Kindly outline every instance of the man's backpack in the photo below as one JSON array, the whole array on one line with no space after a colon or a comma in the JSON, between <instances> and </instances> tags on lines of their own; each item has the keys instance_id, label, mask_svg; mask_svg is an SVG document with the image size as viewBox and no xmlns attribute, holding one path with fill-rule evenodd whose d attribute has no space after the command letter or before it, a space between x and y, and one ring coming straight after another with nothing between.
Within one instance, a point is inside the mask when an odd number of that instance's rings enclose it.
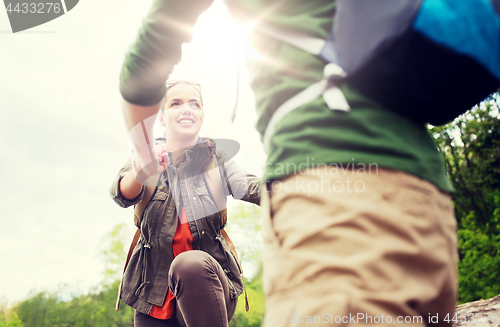
<instances>
[{"instance_id":1,"label":"man's backpack","mask_svg":"<svg viewBox=\"0 0 500 327\"><path fill-rule=\"evenodd\" d=\"M347 111L351 109L337 86L344 81L351 87L387 108L409 118L416 123L428 123L440 125L452 120L488 96L500 87L500 0L337 0L332 29L328 39L320 39L296 30L285 29L237 10L233 12L243 20L254 20L253 28L262 33L320 57L327 62L323 80L308 87L283 103L275 112L268 125L264 135L264 145L267 152L275 126L285 115L322 95L330 109Z\"/></svg>"},{"instance_id":2,"label":"man's backpack","mask_svg":"<svg viewBox=\"0 0 500 327\"><path fill-rule=\"evenodd\" d=\"M488 96L500 87L500 0L339 0L334 25L329 39L322 50L322 56L329 61L338 64L347 73L345 80L361 93L416 122L440 125L452 120Z\"/></svg>"}]
</instances>

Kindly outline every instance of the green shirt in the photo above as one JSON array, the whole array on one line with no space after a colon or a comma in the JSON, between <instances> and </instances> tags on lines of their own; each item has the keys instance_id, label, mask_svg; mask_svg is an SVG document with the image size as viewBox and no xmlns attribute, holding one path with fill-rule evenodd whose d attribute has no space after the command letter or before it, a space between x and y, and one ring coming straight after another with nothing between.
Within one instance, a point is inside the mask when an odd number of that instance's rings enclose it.
<instances>
[{"instance_id":1,"label":"green shirt","mask_svg":"<svg viewBox=\"0 0 500 327\"><path fill-rule=\"evenodd\" d=\"M321 97L295 110L283 118L276 126L275 133L272 137L264 174L264 180L277 179L306 168L324 164L342 164L346 169L348 164L365 164L369 167L390 168L406 172L431 182L442 190L452 192L453 187L446 175L443 158L424 125L416 124L382 107L351 89L346 85L342 85L342 90L351 107L350 112L339 112L330 110ZM176 0L155 0L152 9L146 18L136 40L127 53L121 74L120 89L124 98L130 102L141 105L152 105L162 99L165 89L164 82L180 58L181 43L190 41L191 36L180 30L174 22L181 20L185 24L194 24L197 17L212 1L202 0L191 2ZM262 137L275 110L288 99L305 88L321 80L326 62L315 56L255 31L252 37L253 47L264 56L265 60L255 59L247 62L251 77L251 85L256 97L256 107L258 118L256 127ZM268 0L228 0L232 12L237 15L240 10L286 29L302 31L316 37L326 38L331 30L335 1L329 0L290 0L286 1Z\"/></svg>"}]
</instances>

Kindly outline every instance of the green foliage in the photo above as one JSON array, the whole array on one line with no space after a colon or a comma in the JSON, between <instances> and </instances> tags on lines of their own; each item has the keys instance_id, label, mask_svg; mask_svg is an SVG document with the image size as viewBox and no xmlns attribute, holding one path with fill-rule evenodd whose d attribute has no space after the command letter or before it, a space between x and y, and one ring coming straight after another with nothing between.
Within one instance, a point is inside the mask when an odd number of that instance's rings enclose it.
<instances>
[{"instance_id":1,"label":"green foliage","mask_svg":"<svg viewBox=\"0 0 500 327\"><path fill-rule=\"evenodd\" d=\"M443 126L429 128L435 139L436 143L444 155L447 171L455 189L455 193L453 197L458 227L459 249L459 303L467 302L500 294L500 275L498 271L500 263L500 129L499 108L500 94L496 93L474 108L451 123Z\"/></svg>"},{"instance_id":2,"label":"green foliage","mask_svg":"<svg viewBox=\"0 0 500 327\"><path fill-rule=\"evenodd\" d=\"M237 250L240 261L244 267L242 268L251 267L253 271L256 271L262 262L262 254L263 242L260 231L261 227L261 214L260 207L248 203L240 202L234 207L228 208L228 222L226 230ZM245 277L251 278L250 274Z\"/></svg>"},{"instance_id":3,"label":"green foliage","mask_svg":"<svg viewBox=\"0 0 500 327\"><path fill-rule=\"evenodd\" d=\"M461 227L470 227L470 221L464 221L471 211L475 212L473 223L476 227L488 230L490 232L499 232L499 223L498 206L500 199L500 121L498 117L498 95L485 101L481 106L477 106L448 125L430 128L439 147L445 155L447 170L456 190L454 197L457 220ZM496 112L496 116L491 114Z\"/></svg>"},{"instance_id":4,"label":"green foliage","mask_svg":"<svg viewBox=\"0 0 500 327\"><path fill-rule=\"evenodd\" d=\"M229 326L240 327L261 326L265 308L265 300L262 285L262 253L263 241L260 233L261 225L261 216L260 207L251 204L239 202L237 206L230 208L228 212L229 220L226 230L234 243L243 266L245 278L247 297L249 304L250 310L246 313L245 304L245 297L243 293L239 298L237 308ZM246 278L251 278L251 282ZM248 272L254 272L252 275Z\"/></svg>"},{"instance_id":5,"label":"green foliage","mask_svg":"<svg viewBox=\"0 0 500 327\"><path fill-rule=\"evenodd\" d=\"M131 241L133 237L128 236L126 223L123 223L118 225L104 237L102 241L104 250L103 249L102 256L105 262L104 271L104 279L103 283L104 285L112 283L116 280L121 278L121 274L123 270L124 261L126 257L126 247L125 243Z\"/></svg>"},{"instance_id":6,"label":"green foliage","mask_svg":"<svg viewBox=\"0 0 500 327\"><path fill-rule=\"evenodd\" d=\"M47 292L40 292L21 302L15 309L19 318L22 322L24 327L56 327L79 326L114 327L112 326L124 327L133 326L133 313L132 309L125 306L119 311L115 312L114 307L119 281L105 287L99 292L79 296L75 296L69 301L63 301L60 297L60 292L53 293Z\"/></svg>"},{"instance_id":7,"label":"green foliage","mask_svg":"<svg viewBox=\"0 0 500 327\"><path fill-rule=\"evenodd\" d=\"M22 322L19 318L16 313L13 313L9 318L1 317L0 318L0 327L22 327L24 326Z\"/></svg>"},{"instance_id":8,"label":"green foliage","mask_svg":"<svg viewBox=\"0 0 500 327\"><path fill-rule=\"evenodd\" d=\"M235 313L228 326L237 327L256 327L261 326L263 317L265 310L265 299L262 286L262 270L260 269L258 273L251 282L246 281L246 287L249 306L249 311L247 312L245 308L245 296L243 293L239 298Z\"/></svg>"},{"instance_id":9,"label":"green foliage","mask_svg":"<svg viewBox=\"0 0 500 327\"><path fill-rule=\"evenodd\" d=\"M468 302L483 298L484 299L490 298L499 294L500 290L499 284L500 280L498 272L500 265L500 235L496 235L488 234L480 230L474 230L462 229L458 231L459 243L459 247L461 256L459 266L459 275L460 279L459 286L459 300L462 302Z\"/></svg>"},{"instance_id":10,"label":"green foliage","mask_svg":"<svg viewBox=\"0 0 500 327\"><path fill-rule=\"evenodd\" d=\"M23 323L22 322L19 318L16 312L13 311L13 309L8 307L8 303L6 299L2 299L1 301L0 299L0 327L23 327Z\"/></svg>"}]
</instances>

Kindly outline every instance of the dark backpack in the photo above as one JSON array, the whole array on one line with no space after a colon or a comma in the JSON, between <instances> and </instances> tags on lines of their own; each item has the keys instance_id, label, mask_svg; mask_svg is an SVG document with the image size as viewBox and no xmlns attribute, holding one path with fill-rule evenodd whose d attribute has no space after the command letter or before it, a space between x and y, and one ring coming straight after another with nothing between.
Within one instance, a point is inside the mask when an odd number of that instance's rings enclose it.
<instances>
[{"instance_id":1,"label":"dark backpack","mask_svg":"<svg viewBox=\"0 0 500 327\"><path fill-rule=\"evenodd\" d=\"M500 87L500 0L339 0L331 35L321 53L322 57L341 66L347 73L345 80L361 93L416 122L438 125L448 122L487 97Z\"/></svg>"},{"instance_id":2,"label":"dark backpack","mask_svg":"<svg viewBox=\"0 0 500 327\"><path fill-rule=\"evenodd\" d=\"M271 125L269 134L272 135L274 124L294 109L322 94L331 109L349 110L348 104L337 94L329 102L324 92L326 83L345 81L356 90L387 108L409 118L414 122L440 125L452 120L500 88L500 0L338 0L332 30L328 39L319 39L296 31L286 30L263 21L256 21L254 28L263 33L316 55L330 63L329 74L325 73L325 83L310 88L278 109L279 113ZM248 15L241 13L243 19Z\"/></svg>"}]
</instances>

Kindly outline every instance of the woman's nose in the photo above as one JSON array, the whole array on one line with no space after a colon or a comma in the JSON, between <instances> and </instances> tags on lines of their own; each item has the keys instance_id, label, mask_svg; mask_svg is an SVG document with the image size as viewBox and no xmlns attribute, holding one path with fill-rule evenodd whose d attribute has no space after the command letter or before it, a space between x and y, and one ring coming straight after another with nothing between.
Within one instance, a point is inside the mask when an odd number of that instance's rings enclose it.
<instances>
[{"instance_id":1,"label":"woman's nose","mask_svg":"<svg viewBox=\"0 0 500 327\"><path fill-rule=\"evenodd\" d=\"M189 113L191 116L193 108L188 104L183 104L181 107L181 111L184 115L184 113Z\"/></svg>"}]
</instances>

